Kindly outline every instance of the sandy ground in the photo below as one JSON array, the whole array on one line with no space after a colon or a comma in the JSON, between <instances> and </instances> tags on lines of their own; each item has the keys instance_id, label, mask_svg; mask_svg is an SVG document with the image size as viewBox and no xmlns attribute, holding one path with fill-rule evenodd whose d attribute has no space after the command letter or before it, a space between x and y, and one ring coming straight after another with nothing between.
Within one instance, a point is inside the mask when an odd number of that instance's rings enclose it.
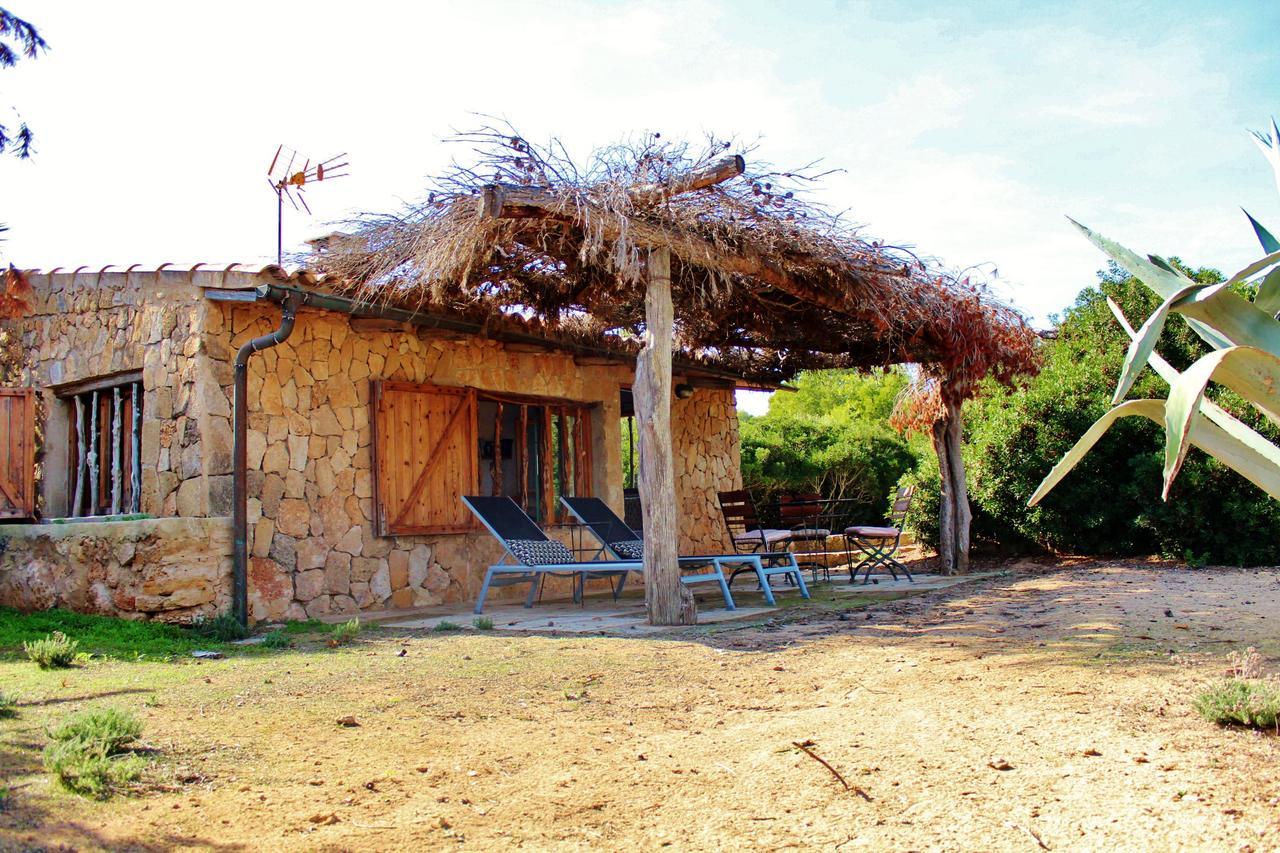
<instances>
[{"instance_id":1,"label":"sandy ground","mask_svg":"<svg viewBox=\"0 0 1280 853\"><path fill-rule=\"evenodd\" d=\"M195 664L93 663L71 674L38 673L28 664L0 663L0 677L25 697L19 718L1 723L0 765L14 786L0 821L0 848L360 850L524 847L530 849L985 849L1280 850L1280 737L1210 726L1189 710L1195 690L1224 670L1226 652L1255 644L1273 671L1280 663L1280 573L1084 563L1054 568L1021 564L1008 576L841 614L794 611L782 620L737 630L640 639L377 632L353 646ZM71 710L105 701L133 708L146 719L146 741L160 752L150 792L99 804L54 791L38 768L43 725ZM336 725L349 714L358 727Z\"/></svg>"}]
</instances>

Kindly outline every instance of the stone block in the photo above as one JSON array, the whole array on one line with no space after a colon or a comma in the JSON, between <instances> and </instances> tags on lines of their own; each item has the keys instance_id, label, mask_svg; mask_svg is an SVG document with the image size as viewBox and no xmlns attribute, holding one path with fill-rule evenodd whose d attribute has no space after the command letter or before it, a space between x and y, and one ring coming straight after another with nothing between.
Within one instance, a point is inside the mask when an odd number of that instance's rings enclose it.
<instances>
[{"instance_id":1,"label":"stone block","mask_svg":"<svg viewBox=\"0 0 1280 853\"><path fill-rule=\"evenodd\" d=\"M410 563L409 554L404 551L392 551L388 556L389 577L391 589L397 591L408 587L410 580Z\"/></svg>"},{"instance_id":2,"label":"stone block","mask_svg":"<svg viewBox=\"0 0 1280 853\"><path fill-rule=\"evenodd\" d=\"M177 492L176 508L178 516L193 517L206 515L206 496L202 481L197 478L183 480L178 487Z\"/></svg>"},{"instance_id":3,"label":"stone block","mask_svg":"<svg viewBox=\"0 0 1280 853\"><path fill-rule=\"evenodd\" d=\"M306 501L293 498L286 498L281 501L276 521L276 528L284 533L298 537L307 536L310 532L310 524L311 510Z\"/></svg>"},{"instance_id":4,"label":"stone block","mask_svg":"<svg viewBox=\"0 0 1280 853\"><path fill-rule=\"evenodd\" d=\"M295 549L297 562L296 566L299 571L324 567L329 550L320 539L311 537L299 540Z\"/></svg>"},{"instance_id":5,"label":"stone block","mask_svg":"<svg viewBox=\"0 0 1280 853\"><path fill-rule=\"evenodd\" d=\"M401 609L409 608L414 605L414 595L411 589L406 587L393 591L391 598L391 603L393 607Z\"/></svg>"},{"instance_id":6,"label":"stone block","mask_svg":"<svg viewBox=\"0 0 1280 853\"><path fill-rule=\"evenodd\" d=\"M371 593L376 601L381 602L387 601L392 593L390 582L389 569L385 559L379 559L377 567L369 581Z\"/></svg>"},{"instance_id":7,"label":"stone block","mask_svg":"<svg viewBox=\"0 0 1280 853\"><path fill-rule=\"evenodd\" d=\"M325 573L322 568L303 571L297 571L294 575L294 599L303 602L309 602L323 593L325 582Z\"/></svg>"}]
</instances>

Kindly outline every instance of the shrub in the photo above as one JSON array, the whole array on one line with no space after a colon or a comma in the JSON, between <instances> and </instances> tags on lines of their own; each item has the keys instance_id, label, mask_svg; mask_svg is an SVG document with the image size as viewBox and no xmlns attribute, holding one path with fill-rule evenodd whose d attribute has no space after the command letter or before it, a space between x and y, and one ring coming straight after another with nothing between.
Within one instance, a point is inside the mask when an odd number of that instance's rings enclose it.
<instances>
[{"instance_id":1,"label":"shrub","mask_svg":"<svg viewBox=\"0 0 1280 853\"><path fill-rule=\"evenodd\" d=\"M462 630L462 626L447 620L442 620L435 625L431 630L437 633L443 633L460 631Z\"/></svg>"},{"instance_id":2,"label":"shrub","mask_svg":"<svg viewBox=\"0 0 1280 853\"><path fill-rule=\"evenodd\" d=\"M482 616L478 616L474 618L472 623L474 628L481 631L488 631L493 630L494 625L493 621L490 617Z\"/></svg>"},{"instance_id":3,"label":"shrub","mask_svg":"<svg viewBox=\"0 0 1280 853\"><path fill-rule=\"evenodd\" d=\"M28 658L36 663L41 669L60 668L70 667L74 662L78 645L78 641L70 639L60 631L55 631L46 638L23 643L24 650Z\"/></svg>"},{"instance_id":4,"label":"shrub","mask_svg":"<svg viewBox=\"0 0 1280 853\"><path fill-rule=\"evenodd\" d=\"M192 624L192 630L199 635L223 642L229 642L247 638L250 634L249 629L241 624L231 613L221 613L211 618L197 617Z\"/></svg>"},{"instance_id":5,"label":"shrub","mask_svg":"<svg viewBox=\"0 0 1280 853\"><path fill-rule=\"evenodd\" d=\"M142 723L129 712L114 708L107 708L83 712L70 718L49 732L50 742L44 750L43 758L45 767L59 784L71 792L100 799L105 798L139 777L146 764L142 758L128 752L142 732Z\"/></svg>"},{"instance_id":6,"label":"shrub","mask_svg":"<svg viewBox=\"0 0 1280 853\"><path fill-rule=\"evenodd\" d=\"M1280 686L1269 680L1232 678L1217 682L1199 694L1194 701L1193 707L1203 718L1220 725L1234 725L1264 729L1280 729Z\"/></svg>"},{"instance_id":7,"label":"shrub","mask_svg":"<svg viewBox=\"0 0 1280 853\"><path fill-rule=\"evenodd\" d=\"M292 647L292 642L283 630L278 629L265 634L261 643L262 647L273 649L286 649Z\"/></svg>"},{"instance_id":8,"label":"shrub","mask_svg":"<svg viewBox=\"0 0 1280 853\"><path fill-rule=\"evenodd\" d=\"M1114 298L1129 318L1145 318L1156 308L1157 298L1135 279L1112 267L1094 288L1087 289L1059 322L1058 339L1045 342L1043 370L1011 395L993 388L965 405L967 483L974 517L971 536L976 546L998 542L1007 547L1047 549L1078 554L1159 554L1214 563L1253 565L1274 563L1274 542L1280 538L1280 504L1220 463L1196 450L1189 455L1168 502L1159 500L1163 462L1162 432L1156 424L1137 418L1120 419L1041 504L1029 509L1025 503L1051 468L1109 405L1129 339L1110 314L1105 298ZM935 545L939 480L933 454L923 454L921 468L903 479L918 486L910 524L922 542ZM1184 371L1206 348L1179 316L1168 323L1156 349L1176 368ZM1215 390L1211 395L1221 405L1274 440L1277 433L1230 391ZM1168 389L1150 370L1139 378L1131 397L1162 397ZM1201 269L1192 274L1202 281L1222 280L1217 271Z\"/></svg>"},{"instance_id":9,"label":"shrub","mask_svg":"<svg viewBox=\"0 0 1280 853\"><path fill-rule=\"evenodd\" d=\"M360 634L362 627L359 618L354 618L346 622L335 625L332 630L331 637L331 642L335 645L344 645L351 642Z\"/></svg>"},{"instance_id":10,"label":"shrub","mask_svg":"<svg viewBox=\"0 0 1280 853\"><path fill-rule=\"evenodd\" d=\"M16 708L17 700L14 695L0 690L0 718L7 718L16 716L17 712Z\"/></svg>"}]
</instances>

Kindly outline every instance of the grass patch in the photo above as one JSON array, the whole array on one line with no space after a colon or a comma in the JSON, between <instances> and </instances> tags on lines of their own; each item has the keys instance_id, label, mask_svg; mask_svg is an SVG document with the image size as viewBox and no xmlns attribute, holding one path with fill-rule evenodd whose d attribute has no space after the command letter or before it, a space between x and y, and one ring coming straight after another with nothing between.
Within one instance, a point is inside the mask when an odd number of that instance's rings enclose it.
<instances>
[{"instance_id":1,"label":"grass patch","mask_svg":"<svg viewBox=\"0 0 1280 853\"><path fill-rule=\"evenodd\" d=\"M1280 685L1271 680L1232 678L1214 683L1196 697L1193 704L1194 709L1205 719L1218 724L1280 730Z\"/></svg>"},{"instance_id":2,"label":"grass patch","mask_svg":"<svg viewBox=\"0 0 1280 853\"><path fill-rule=\"evenodd\" d=\"M247 638L251 632L247 627L241 625L230 612L219 614L211 618L198 617L193 623L192 631L200 636L217 640L221 642L230 642Z\"/></svg>"},{"instance_id":3,"label":"grass patch","mask_svg":"<svg viewBox=\"0 0 1280 853\"><path fill-rule=\"evenodd\" d=\"M75 637L79 643L79 651L117 660L162 659L188 654L194 649L216 647L218 643L177 626L159 622L131 620L54 610L25 613L9 608L0 608L0 657L18 658L22 656L23 644L43 638L56 630Z\"/></svg>"},{"instance_id":4,"label":"grass patch","mask_svg":"<svg viewBox=\"0 0 1280 853\"><path fill-rule=\"evenodd\" d=\"M446 620L441 620L430 630L435 633L446 633L460 631L462 630L462 626L456 623Z\"/></svg>"},{"instance_id":5,"label":"grass patch","mask_svg":"<svg viewBox=\"0 0 1280 853\"><path fill-rule=\"evenodd\" d=\"M346 622L335 625L332 630L330 640L331 645L345 645L355 640L359 635L362 629L358 616Z\"/></svg>"},{"instance_id":6,"label":"grass patch","mask_svg":"<svg viewBox=\"0 0 1280 853\"><path fill-rule=\"evenodd\" d=\"M288 622L280 629L284 634L289 635L324 632L329 630L329 626L325 623L317 619L309 619L302 621L292 621Z\"/></svg>"},{"instance_id":7,"label":"grass patch","mask_svg":"<svg viewBox=\"0 0 1280 853\"><path fill-rule=\"evenodd\" d=\"M292 647L292 641L283 630L278 629L265 634L260 645L265 648L278 650L287 649Z\"/></svg>"},{"instance_id":8,"label":"grass patch","mask_svg":"<svg viewBox=\"0 0 1280 853\"><path fill-rule=\"evenodd\" d=\"M132 714L116 707L81 712L49 731L50 743L44 748L43 759L45 767L57 783L67 790L80 795L103 800L139 778L146 762L130 750L142 732L142 723Z\"/></svg>"},{"instance_id":9,"label":"grass patch","mask_svg":"<svg viewBox=\"0 0 1280 853\"><path fill-rule=\"evenodd\" d=\"M78 642L69 638L63 632L55 630L45 638L24 642L23 647L27 657L42 669L65 668L71 667L75 660Z\"/></svg>"},{"instance_id":10,"label":"grass patch","mask_svg":"<svg viewBox=\"0 0 1280 853\"><path fill-rule=\"evenodd\" d=\"M478 616L474 618L472 623L474 628L481 631L489 631L493 630L494 626L493 620L489 617L483 616Z\"/></svg>"},{"instance_id":11,"label":"grass patch","mask_svg":"<svg viewBox=\"0 0 1280 853\"><path fill-rule=\"evenodd\" d=\"M17 715L17 700L14 695L5 691L0 691L0 718L11 718Z\"/></svg>"}]
</instances>

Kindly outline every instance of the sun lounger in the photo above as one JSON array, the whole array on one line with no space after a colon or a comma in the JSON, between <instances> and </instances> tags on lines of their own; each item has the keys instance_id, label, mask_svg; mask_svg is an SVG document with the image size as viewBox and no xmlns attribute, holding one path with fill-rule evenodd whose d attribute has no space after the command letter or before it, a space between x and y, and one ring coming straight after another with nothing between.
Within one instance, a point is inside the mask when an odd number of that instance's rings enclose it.
<instances>
[{"instance_id":1,"label":"sun lounger","mask_svg":"<svg viewBox=\"0 0 1280 853\"><path fill-rule=\"evenodd\" d=\"M510 497L466 496L461 499L506 551L502 561L487 568L474 611L481 612L490 587L506 587L513 584L530 584L529 595L525 599L525 607L532 607L543 579L550 574L569 574L576 577L575 599L586 581L603 578L625 580L628 571L644 571L644 562L635 557L630 560L575 560L571 551L563 543L551 538ZM714 574L688 575L682 578L686 584L718 579L731 611L734 605L720 566L713 561Z\"/></svg>"},{"instance_id":2,"label":"sun lounger","mask_svg":"<svg viewBox=\"0 0 1280 853\"><path fill-rule=\"evenodd\" d=\"M735 609L729 587L739 573L752 572L757 577L766 600L770 605L777 605L768 579L774 575L783 574L790 575L806 599L810 596L793 555L783 552L774 552L707 555L687 555L678 557L681 569L705 565L713 565L715 572L685 575L681 579L686 583L719 580L729 609ZM599 498L577 497L562 497L561 501L571 514L590 529L603 546L620 559L636 559L642 557L642 543L639 536ZM722 572L725 565L738 566L726 580Z\"/></svg>"}]
</instances>

